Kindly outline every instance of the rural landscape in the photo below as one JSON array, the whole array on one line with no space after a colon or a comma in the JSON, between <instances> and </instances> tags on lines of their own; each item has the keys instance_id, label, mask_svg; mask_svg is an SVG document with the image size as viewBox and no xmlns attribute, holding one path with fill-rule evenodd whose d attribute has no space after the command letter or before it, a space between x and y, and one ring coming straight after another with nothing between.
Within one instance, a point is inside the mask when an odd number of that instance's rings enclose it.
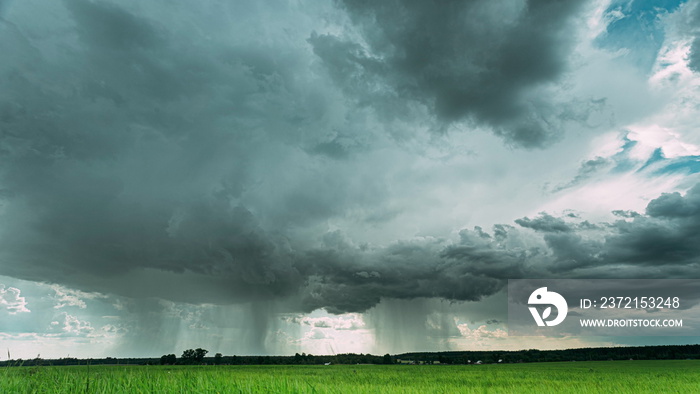
<instances>
[{"instance_id":1,"label":"rural landscape","mask_svg":"<svg viewBox=\"0 0 700 394\"><path fill-rule=\"evenodd\" d=\"M2 371L0 387L4 392L31 393L245 393L587 393L604 392L627 393L657 393L662 392L695 393L700 382L700 371L697 360L688 361L674 360L670 361L646 361L630 362L596 361L575 363L555 362L551 363L465 366L405 366L359 365L305 366L156 366L85 366L8 369Z\"/></svg>"},{"instance_id":2,"label":"rural landscape","mask_svg":"<svg viewBox=\"0 0 700 394\"><path fill-rule=\"evenodd\" d=\"M0 393L700 393L700 0L0 0Z\"/></svg>"},{"instance_id":3,"label":"rural landscape","mask_svg":"<svg viewBox=\"0 0 700 394\"><path fill-rule=\"evenodd\" d=\"M359 354L324 356L297 354L293 356L224 356L218 353L213 357L205 357L207 351L201 348L185 350L179 358L174 355L165 355L158 359L107 359L11 360L3 363L0 388L3 392L100 393L156 393L160 392L205 393L423 393L427 392L502 393L522 392L527 393L585 393L589 392L652 393L665 392L694 393L700 383L700 345L620 348L594 348L553 351L468 352L414 353L378 356Z\"/></svg>"}]
</instances>

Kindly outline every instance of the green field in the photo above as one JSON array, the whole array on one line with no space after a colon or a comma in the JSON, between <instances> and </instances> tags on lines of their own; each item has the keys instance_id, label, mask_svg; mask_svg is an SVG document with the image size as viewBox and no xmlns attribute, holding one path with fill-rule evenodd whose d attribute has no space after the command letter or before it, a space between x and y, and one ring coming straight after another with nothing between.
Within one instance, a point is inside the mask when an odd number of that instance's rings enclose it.
<instances>
[{"instance_id":1,"label":"green field","mask_svg":"<svg viewBox=\"0 0 700 394\"><path fill-rule=\"evenodd\" d=\"M87 366L51 367L8 367L0 372L0 392L7 393L256 393L264 392L325 393L512 393L532 392L539 393L655 392L694 393L700 392L700 360L681 361L626 361L547 363L457 366L343 365L321 366L91 366L88 371Z\"/></svg>"}]
</instances>

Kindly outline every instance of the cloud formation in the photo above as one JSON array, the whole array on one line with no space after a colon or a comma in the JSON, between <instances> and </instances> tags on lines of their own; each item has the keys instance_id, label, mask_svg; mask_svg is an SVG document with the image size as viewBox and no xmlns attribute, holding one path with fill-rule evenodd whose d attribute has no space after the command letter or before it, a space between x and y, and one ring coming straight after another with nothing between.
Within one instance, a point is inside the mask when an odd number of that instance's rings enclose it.
<instances>
[{"instance_id":1,"label":"cloud formation","mask_svg":"<svg viewBox=\"0 0 700 394\"><path fill-rule=\"evenodd\" d=\"M27 302L25 298L20 295L21 291L15 287L11 287L7 288L3 285L0 285L0 306L11 314L24 313L31 312L27 307Z\"/></svg>"},{"instance_id":2,"label":"cloud formation","mask_svg":"<svg viewBox=\"0 0 700 394\"><path fill-rule=\"evenodd\" d=\"M575 28L571 22L582 6L582 1L516 1L495 3L487 1L457 2L416 2L399 0L381 3L349 0L341 2L360 32L361 40L331 34L313 35L309 41L336 83L360 102L390 113L412 101L428 106L440 122L470 120L487 126L509 143L526 147L542 146L561 136L564 120L571 120L575 111L571 105L561 102L556 105L547 97L567 69L567 59L573 49Z\"/></svg>"},{"instance_id":3,"label":"cloud formation","mask_svg":"<svg viewBox=\"0 0 700 394\"><path fill-rule=\"evenodd\" d=\"M313 307L325 307L332 311L362 311L376 304L380 298L400 298L437 297L446 299L475 301L498 292L509 278L681 278L698 277L700 273L696 257L700 251L697 237L700 220L700 185L696 185L684 195L677 193L663 194L648 204L645 214L631 215L613 222L593 223L569 216L557 217L544 213L534 218L525 217L514 221L520 228L508 225L495 225L491 235L480 228L460 231L460 242L453 243L434 240L397 243L381 250L340 254L336 251L328 251L305 262L317 260L312 278L307 286L307 300ZM371 278L357 275L358 270L370 267L378 274Z\"/></svg>"},{"instance_id":4,"label":"cloud formation","mask_svg":"<svg viewBox=\"0 0 700 394\"><path fill-rule=\"evenodd\" d=\"M690 52L688 57L689 63L689 67L696 72L700 72L700 31L697 27L700 22L700 7L695 3L690 3L688 7L689 9L686 13L688 16L688 21L686 29L687 33L689 33L691 37L691 43Z\"/></svg>"},{"instance_id":5,"label":"cloud formation","mask_svg":"<svg viewBox=\"0 0 700 394\"><path fill-rule=\"evenodd\" d=\"M510 147L543 147L561 137L566 121L585 118L589 101L576 102L561 83L569 71L583 5L579 1L445 2L441 5L410 1L325 3L311 8L218 3L196 8L187 2L121 2L74 0L45 5L55 18L44 24L32 19L39 2L13 2L0 26L0 50L14 55L0 63L0 195L2 222L0 229L0 275L140 299L159 298L175 302L225 304L279 302L292 313L324 308L333 313L368 311L383 299L439 298L474 302L501 291L509 277L697 277L700 187L656 197L642 215L618 210L619 220L594 222L551 212L478 226L465 226L480 209L502 210L497 204L481 206L458 195L439 220L446 223L437 231L430 221L433 208L464 189L476 194L512 167L550 168L550 158L567 159L578 143L541 158L515 148L489 162L492 151L468 143L484 141L490 150L490 135L447 148L454 140L432 131L456 124L472 129L489 129ZM576 188L605 171L625 171L628 147L620 154L583 159L572 181L555 182L559 191ZM687 157L667 159L661 155L643 171L690 171L696 163ZM59 305L82 307L81 294L55 290ZM168 309L152 301L138 305L143 316ZM512 201L529 178L497 194ZM9 289L5 294L16 312L25 307ZM67 325L73 331L87 330L78 317ZM384 234L375 241L357 240L362 233ZM265 326L263 306L251 325ZM331 322L317 320L316 329Z\"/></svg>"}]
</instances>

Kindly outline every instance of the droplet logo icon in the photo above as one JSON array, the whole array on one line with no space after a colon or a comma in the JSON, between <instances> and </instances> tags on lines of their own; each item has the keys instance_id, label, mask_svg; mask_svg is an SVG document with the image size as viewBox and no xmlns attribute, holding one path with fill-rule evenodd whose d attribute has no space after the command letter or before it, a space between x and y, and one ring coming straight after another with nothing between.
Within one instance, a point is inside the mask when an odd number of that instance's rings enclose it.
<instances>
[{"instance_id":1,"label":"droplet logo icon","mask_svg":"<svg viewBox=\"0 0 700 394\"><path fill-rule=\"evenodd\" d=\"M550 305L543 311L541 317L536 307L530 306L529 309L534 319L538 326L555 326L561 323L565 318L568 312L568 305L565 299L560 294L551 291L547 291L547 287L542 287L535 290L530 296L528 300L529 305ZM555 319L547 321L546 319L552 314L552 306L557 309L557 314Z\"/></svg>"}]
</instances>

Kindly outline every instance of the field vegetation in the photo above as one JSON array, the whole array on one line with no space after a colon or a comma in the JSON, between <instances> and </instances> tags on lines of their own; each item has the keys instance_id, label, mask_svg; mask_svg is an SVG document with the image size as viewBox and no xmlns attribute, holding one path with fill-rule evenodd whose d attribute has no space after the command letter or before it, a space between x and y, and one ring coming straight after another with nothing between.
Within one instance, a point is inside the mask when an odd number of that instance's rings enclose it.
<instances>
[{"instance_id":1,"label":"field vegetation","mask_svg":"<svg viewBox=\"0 0 700 394\"><path fill-rule=\"evenodd\" d=\"M5 367L0 370L0 392L9 393L486 393L590 393L605 392L628 393L697 393L700 386L700 360L659 360L655 361L603 361L467 365L288 365L235 366L229 365L124 366L109 365Z\"/></svg>"}]
</instances>

